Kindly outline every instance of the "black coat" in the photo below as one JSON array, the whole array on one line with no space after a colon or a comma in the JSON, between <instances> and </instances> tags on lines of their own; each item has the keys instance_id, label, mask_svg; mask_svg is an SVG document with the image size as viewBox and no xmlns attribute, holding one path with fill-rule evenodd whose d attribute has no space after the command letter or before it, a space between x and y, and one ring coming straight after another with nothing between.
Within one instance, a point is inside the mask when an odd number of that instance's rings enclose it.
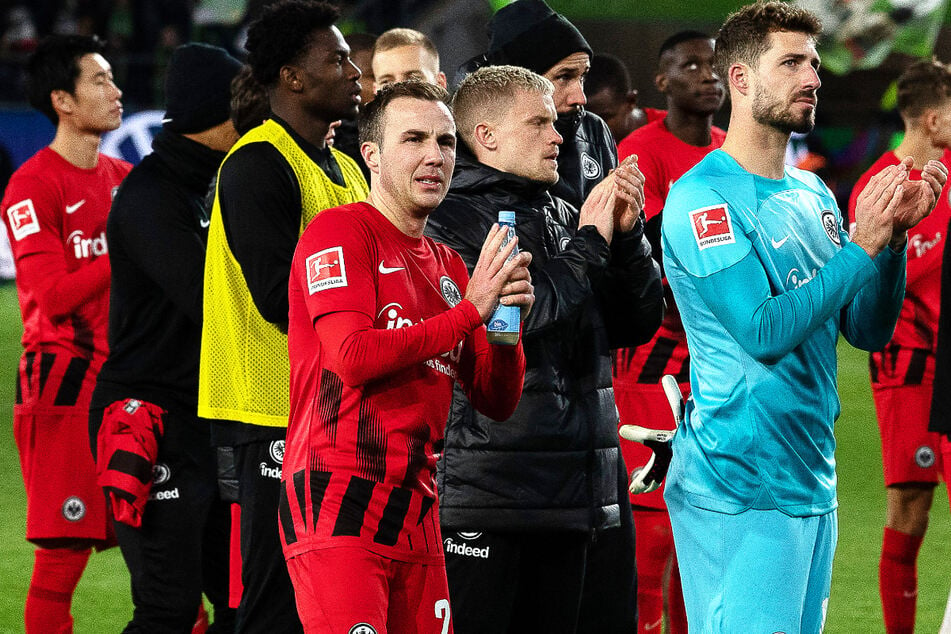
<instances>
[{"instance_id":1,"label":"black coat","mask_svg":"<svg viewBox=\"0 0 951 634\"><path fill-rule=\"evenodd\" d=\"M521 403L508 421L498 422L478 414L457 389L447 425L444 453L438 467L441 524L446 528L476 530L595 530L618 526L619 450L609 351L613 348L635 346L650 339L663 318L663 297L660 275L639 224L629 234L616 236L610 247L591 225L577 230L578 212L565 202L550 195L546 187L477 163L462 145L448 196L429 218L426 234L458 251L472 271L485 237L501 210L514 210L520 247L533 255L531 270L536 297L535 305L522 330L527 368Z\"/></svg>"},{"instance_id":2,"label":"black coat","mask_svg":"<svg viewBox=\"0 0 951 634\"><path fill-rule=\"evenodd\" d=\"M109 338L110 354L98 376L92 404L101 407L121 398L134 397L152 402L164 408L194 415L197 409L199 349L201 334L204 265L209 216L204 201L211 182L225 155L175 133L164 130L153 141L153 152L144 158L124 180L114 200L106 225L112 275L110 295Z\"/></svg>"},{"instance_id":3,"label":"black coat","mask_svg":"<svg viewBox=\"0 0 951 634\"><path fill-rule=\"evenodd\" d=\"M556 128L563 137L563 142L559 147L558 167L559 181L550 190L552 195L562 199L576 208L580 208L590 191L608 175L618 164L615 142L607 125L601 118L590 112L583 110L576 114L560 115L556 123Z\"/></svg>"}]
</instances>

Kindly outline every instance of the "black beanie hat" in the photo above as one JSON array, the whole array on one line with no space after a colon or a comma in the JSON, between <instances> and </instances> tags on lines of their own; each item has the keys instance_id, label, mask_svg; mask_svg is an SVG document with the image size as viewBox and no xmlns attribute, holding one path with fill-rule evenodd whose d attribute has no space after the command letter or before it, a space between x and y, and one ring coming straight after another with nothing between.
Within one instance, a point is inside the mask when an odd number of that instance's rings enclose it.
<instances>
[{"instance_id":1,"label":"black beanie hat","mask_svg":"<svg viewBox=\"0 0 951 634\"><path fill-rule=\"evenodd\" d=\"M243 65L221 47L198 43L188 43L176 48L168 65L165 84L166 98L166 113L163 122L165 128L182 134L202 132L226 121L230 115L231 82Z\"/></svg>"},{"instance_id":2,"label":"black beanie hat","mask_svg":"<svg viewBox=\"0 0 951 634\"><path fill-rule=\"evenodd\" d=\"M542 0L519 0L500 9L493 17L489 25L489 46L486 58L489 64L509 64L523 67L543 75L558 62L574 53L585 52L590 56L594 55L592 49L578 29L561 15L555 12Z\"/></svg>"}]
</instances>

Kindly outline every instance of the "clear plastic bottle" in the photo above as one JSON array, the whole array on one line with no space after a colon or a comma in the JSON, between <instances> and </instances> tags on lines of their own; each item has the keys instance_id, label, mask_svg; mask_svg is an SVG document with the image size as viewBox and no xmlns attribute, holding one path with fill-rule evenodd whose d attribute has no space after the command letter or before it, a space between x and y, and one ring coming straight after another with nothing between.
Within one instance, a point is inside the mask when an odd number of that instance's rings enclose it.
<instances>
[{"instance_id":1,"label":"clear plastic bottle","mask_svg":"<svg viewBox=\"0 0 951 634\"><path fill-rule=\"evenodd\" d=\"M520 328L520 307L499 304L489 320L487 327L487 339L489 343L500 345L515 345L519 342ZM506 236L503 243L503 247L516 237L515 228L515 211L499 211L498 222L502 229L506 231ZM508 259L513 258L518 251L517 246Z\"/></svg>"}]
</instances>

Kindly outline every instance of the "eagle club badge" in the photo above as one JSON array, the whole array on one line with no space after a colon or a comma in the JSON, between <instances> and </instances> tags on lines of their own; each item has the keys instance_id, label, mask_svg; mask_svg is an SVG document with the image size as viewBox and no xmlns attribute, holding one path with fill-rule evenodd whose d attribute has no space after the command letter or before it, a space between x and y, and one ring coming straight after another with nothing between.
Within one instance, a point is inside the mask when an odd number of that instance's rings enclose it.
<instances>
[{"instance_id":1,"label":"eagle club badge","mask_svg":"<svg viewBox=\"0 0 951 634\"><path fill-rule=\"evenodd\" d=\"M440 290L445 300L449 305L451 307L455 307L462 299L462 295L456 283L449 276L443 276L439 279Z\"/></svg>"},{"instance_id":2,"label":"eagle club badge","mask_svg":"<svg viewBox=\"0 0 951 634\"><path fill-rule=\"evenodd\" d=\"M694 236L700 250L719 245L735 243L735 237L732 225L732 221L726 203L702 208L692 211L689 215Z\"/></svg>"},{"instance_id":3,"label":"eagle club badge","mask_svg":"<svg viewBox=\"0 0 951 634\"><path fill-rule=\"evenodd\" d=\"M74 522L80 521L86 514L86 506L83 500L76 496L69 496L64 502L61 509L62 515L67 521Z\"/></svg>"},{"instance_id":4,"label":"eagle club badge","mask_svg":"<svg viewBox=\"0 0 951 634\"><path fill-rule=\"evenodd\" d=\"M586 179L593 180L600 178L602 172L600 164L591 157L591 156L584 152L581 153L581 165L583 173Z\"/></svg>"},{"instance_id":5,"label":"eagle club badge","mask_svg":"<svg viewBox=\"0 0 951 634\"><path fill-rule=\"evenodd\" d=\"M834 244L841 247L841 243L839 235L839 225L835 213L830 210L823 210L821 213L821 223L827 235Z\"/></svg>"}]
</instances>

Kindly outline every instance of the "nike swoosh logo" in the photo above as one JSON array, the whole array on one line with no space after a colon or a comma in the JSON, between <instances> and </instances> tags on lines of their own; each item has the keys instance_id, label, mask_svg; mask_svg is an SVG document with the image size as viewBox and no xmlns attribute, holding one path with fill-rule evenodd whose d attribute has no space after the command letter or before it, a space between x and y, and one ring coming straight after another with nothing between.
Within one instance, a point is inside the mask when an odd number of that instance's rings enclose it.
<instances>
[{"instance_id":1,"label":"nike swoosh logo","mask_svg":"<svg viewBox=\"0 0 951 634\"><path fill-rule=\"evenodd\" d=\"M82 206L86 201L84 199L72 205L67 205L65 209L67 214L72 214Z\"/></svg>"},{"instance_id":2,"label":"nike swoosh logo","mask_svg":"<svg viewBox=\"0 0 951 634\"><path fill-rule=\"evenodd\" d=\"M791 236L787 235L786 236L782 238L783 239L777 241L777 240L771 238L771 243L773 247L773 248L777 249L781 247L789 238Z\"/></svg>"},{"instance_id":3,"label":"nike swoosh logo","mask_svg":"<svg viewBox=\"0 0 951 634\"><path fill-rule=\"evenodd\" d=\"M650 631L654 629L659 628L663 620L664 619L661 619L653 623L645 624L644 629L646 631Z\"/></svg>"},{"instance_id":4,"label":"nike swoosh logo","mask_svg":"<svg viewBox=\"0 0 951 634\"><path fill-rule=\"evenodd\" d=\"M200 219L199 223L202 228L208 228L210 224L210 220Z\"/></svg>"},{"instance_id":5,"label":"nike swoosh logo","mask_svg":"<svg viewBox=\"0 0 951 634\"><path fill-rule=\"evenodd\" d=\"M903 594L904 598L913 598L917 596L919 592L915 591L903 591L902 595Z\"/></svg>"},{"instance_id":6,"label":"nike swoosh logo","mask_svg":"<svg viewBox=\"0 0 951 634\"><path fill-rule=\"evenodd\" d=\"M405 270L404 267L386 267L381 259L378 269L379 273L383 274L387 274Z\"/></svg>"}]
</instances>

